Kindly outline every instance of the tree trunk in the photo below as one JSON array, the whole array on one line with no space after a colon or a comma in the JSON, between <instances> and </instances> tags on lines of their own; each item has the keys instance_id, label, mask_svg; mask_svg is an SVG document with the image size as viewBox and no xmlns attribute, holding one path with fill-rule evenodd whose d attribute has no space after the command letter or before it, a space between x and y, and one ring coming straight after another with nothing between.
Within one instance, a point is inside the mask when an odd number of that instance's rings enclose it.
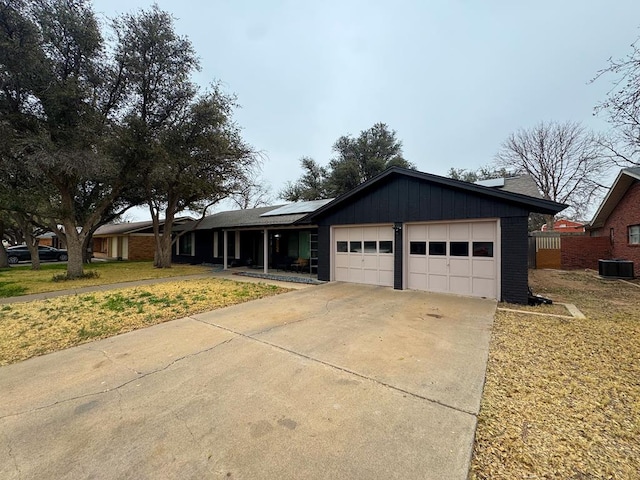
<instances>
[{"instance_id":1,"label":"tree trunk","mask_svg":"<svg viewBox=\"0 0 640 480\"><path fill-rule=\"evenodd\" d=\"M160 208L155 208L150 204L150 212L152 217L156 248L154 255L154 267L159 268L171 268L172 264L171 260L172 252L172 229L175 207L171 208L174 204L170 201L165 210L165 216L164 225L161 233L159 215L160 217Z\"/></svg>"},{"instance_id":2,"label":"tree trunk","mask_svg":"<svg viewBox=\"0 0 640 480\"><path fill-rule=\"evenodd\" d=\"M37 241L33 233L33 227L29 221L21 214L16 214L14 216L19 228L22 232L26 245L31 257L31 270L36 271L40 270L40 261L38 252Z\"/></svg>"},{"instance_id":3,"label":"tree trunk","mask_svg":"<svg viewBox=\"0 0 640 480\"><path fill-rule=\"evenodd\" d=\"M4 235L5 231L4 222L0 221L0 268L9 268L7 252L6 251L3 243L2 242L4 239Z\"/></svg>"},{"instance_id":4,"label":"tree trunk","mask_svg":"<svg viewBox=\"0 0 640 480\"><path fill-rule=\"evenodd\" d=\"M172 243L171 232L165 230L162 234L159 239L159 247L157 251L157 263L156 267L161 268L171 268L172 264L171 260L172 254ZM166 222L164 226L166 230L167 226Z\"/></svg>"},{"instance_id":5,"label":"tree trunk","mask_svg":"<svg viewBox=\"0 0 640 480\"><path fill-rule=\"evenodd\" d=\"M93 256L93 250L92 246L93 242L93 235L87 235L84 240L82 249L83 255L83 263L90 264L92 260Z\"/></svg>"},{"instance_id":6,"label":"tree trunk","mask_svg":"<svg viewBox=\"0 0 640 480\"><path fill-rule=\"evenodd\" d=\"M546 221L547 231L553 231L554 229L555 216L553 215L545 215Z\"/></svg>"},{"instance_id":7,"label":"tree trunk","mask_svg":"<svg viewBox=\"0 0 640 480\"><path fill-rule=\"evenodd\" d=\"M67 278L71 279L75 278L79 278L84 275L83 264L83 247L85 235L79 234L72 222L65 222L65 238L67 246L68 257L67 268Z\"/></svg>"},{"instance_id":8,"label":"tree trunk","mask_svg":"<svg viewBox=\"0 0 640 480\"><path fill-rule=\"evenodd\" d=\"M31 270L36 271L40 270L40 262L37 243L34 237L29 233L25 234L27 247L30 253L31 259Z\"/></svg>"}]
</instances>

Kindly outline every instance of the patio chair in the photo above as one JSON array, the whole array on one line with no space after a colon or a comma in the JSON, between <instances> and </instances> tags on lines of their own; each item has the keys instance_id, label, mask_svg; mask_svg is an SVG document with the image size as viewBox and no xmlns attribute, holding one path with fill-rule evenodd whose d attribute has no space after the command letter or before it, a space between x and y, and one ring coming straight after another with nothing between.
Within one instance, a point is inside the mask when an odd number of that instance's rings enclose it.
<instances>
[{"instance_id":1,"label":"patio chair","mask_svg":"<svg viewBox=\"0 0 640 480\"><path fill-rule=\"evenodd\" d=\"M295 272L301 273L306 269L308 268L309 263L309 259L299 257L296 261L291 264L291 267L292 271L297 271Z\"/></svg>"}]
</instances>

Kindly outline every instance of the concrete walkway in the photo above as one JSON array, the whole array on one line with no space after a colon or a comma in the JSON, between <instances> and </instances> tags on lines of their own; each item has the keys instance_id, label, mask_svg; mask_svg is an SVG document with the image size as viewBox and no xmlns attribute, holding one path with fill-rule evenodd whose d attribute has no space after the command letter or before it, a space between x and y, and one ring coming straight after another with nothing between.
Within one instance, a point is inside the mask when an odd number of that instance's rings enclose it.
<instances>
[{"instance_id":1,"label":"concrete walkway","mask_svg":"<svg viewBox=\"0 0 640 480\"><path fill-rule=\"evenodd\" d=\"M145 285L151 285L161 283L180 281L184 281L207 278L219 278L242 282L261 283L265 283L272 284L292 289L299 289L308 287L310 285L291 282L287 282L249 277L238 275L232 270L221 270L203 274L187 275L171 277L131 281L69 289L25 295L4 298L0 298L0 304L22 303L68 295L75 295L99 291L105 291L124 288L130 288Z\"/></svg>"},{"instance_id":2,"label":"concrete walkway","mask_svg":"<svg viewBox=\"0 0 640 480\"><path fill-rule=\"evenodd\" d=\"M166 323L0 368L0 479L210 479L467 479L484 378L495 302L485 300L332 282Z\"/></svg>"}]
</instances>

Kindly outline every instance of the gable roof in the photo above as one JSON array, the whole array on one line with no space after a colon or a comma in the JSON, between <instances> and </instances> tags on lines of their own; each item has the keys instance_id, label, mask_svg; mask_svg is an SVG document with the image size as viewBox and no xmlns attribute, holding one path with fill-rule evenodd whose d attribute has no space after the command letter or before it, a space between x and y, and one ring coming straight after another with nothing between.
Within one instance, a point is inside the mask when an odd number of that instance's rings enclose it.
<instances>
[{"instance_id":1,"label":"gable roof","mask_svg":"<svg viewBox=\"0 0 640 480\"><path fill-rule=\"evenodd\" d=\"M445 187L486 196L525 207L532 212L547 214L556 214L568 206L542 198L531 196L506 190L502 188L489 187L422 172L394 166L389 168L350 191L338 197L324 206L300 219L299 223L311 221L318 216L332 210L362 192L372 188L377 184L393 177L410 177Z\"/></svg>"},{"instance_id":2,"label":"gable roof","mask_svg":"<svg viewBox=\"0 0 640 480\"><path fill-rule=\"evenodd\" d=\"M596 212L587 229L594 229L603 227L607 219L611 214L632 184L640 180L640 167L630 167L621 170L613 183L604 199Z\"/></svg>"}]
</instances>

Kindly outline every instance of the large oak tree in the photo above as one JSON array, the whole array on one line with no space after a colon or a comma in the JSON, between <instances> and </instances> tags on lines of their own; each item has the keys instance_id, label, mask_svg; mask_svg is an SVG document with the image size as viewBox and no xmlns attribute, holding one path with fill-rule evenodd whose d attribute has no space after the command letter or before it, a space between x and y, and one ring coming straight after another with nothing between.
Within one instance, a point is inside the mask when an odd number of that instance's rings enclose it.
<instances>
[{"instance_id":1,"label":"large oak tree","mask_svg":"<svg viewBox=\"0 0 640 480\"><path fill-rule=\"evenodd\" d=\"M178 238L171 235L173 222L177 214L186 210L197 210L204 217L208 207L240 190L247 183L250 170L256 163L258 156L242 139L239 127L233 122L233 111L236 106L235 97L224 93L218 83L201 92L191 77L200 68L190 40L176 34L172 16L154 6L148 10L122 16L113 25L119 36L116 57L127 85L124 121L118 131L118 154L136 164L140 170L140 195L148 205L153 222L156 245L155 266L165 268L170 267L172 246Z\"/></svg>"}]
</instances>

